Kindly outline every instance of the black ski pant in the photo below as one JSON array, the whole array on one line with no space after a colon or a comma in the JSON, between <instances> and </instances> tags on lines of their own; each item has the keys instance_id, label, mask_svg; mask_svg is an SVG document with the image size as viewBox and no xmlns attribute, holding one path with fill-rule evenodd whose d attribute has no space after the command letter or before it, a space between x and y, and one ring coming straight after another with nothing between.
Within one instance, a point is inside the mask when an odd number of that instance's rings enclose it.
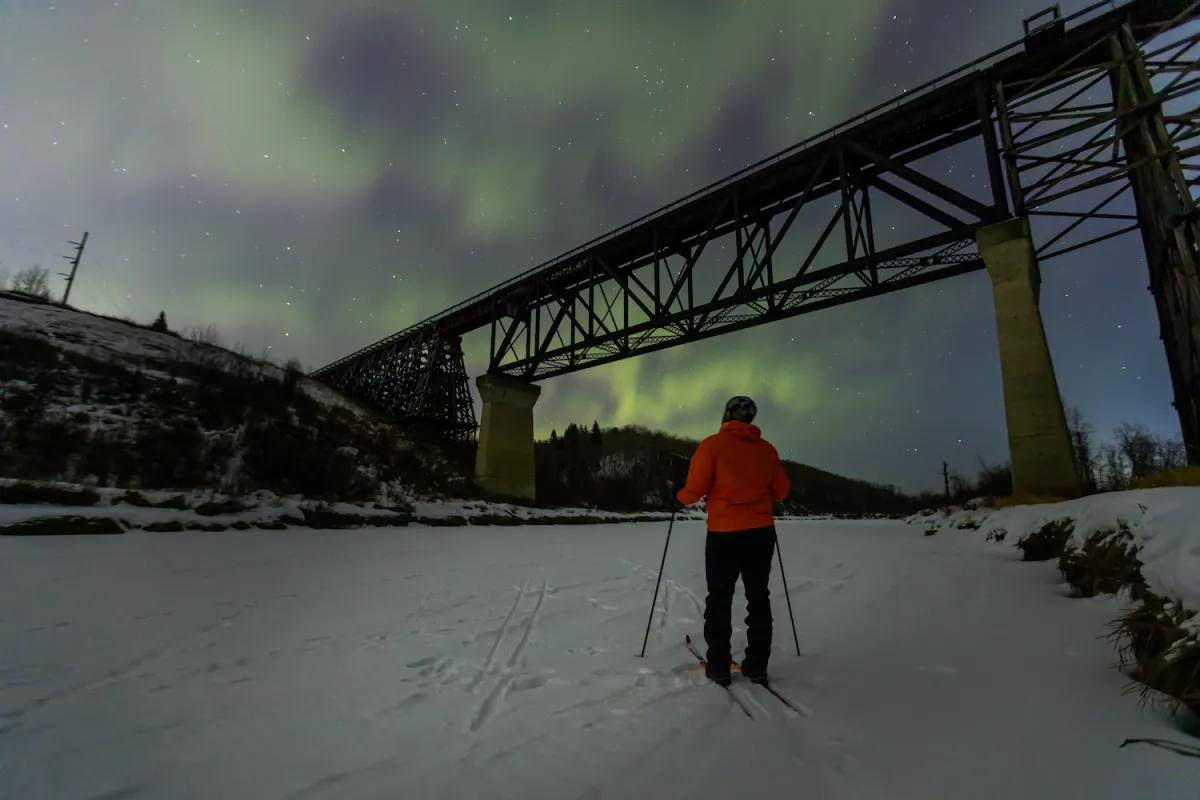
<instances>
[{"instance_id":1,"label":"black ski pant","mask_svg":"<svg viewBox=\"0 0 1200 800\"><path fill-rule=\"evenodd\" d=\"M747 646L742 666L747 671L765 672L770 656L773 628L773 621L770 601L769 578L776 540L776 529L769 527L732 532L707 532L705 552L706 578L708 591L704 616L704 636L707 647L706 661L721 673L731 663L732 603L738 578L742 579L747 601Z\"/></svg>"}]
</instances>

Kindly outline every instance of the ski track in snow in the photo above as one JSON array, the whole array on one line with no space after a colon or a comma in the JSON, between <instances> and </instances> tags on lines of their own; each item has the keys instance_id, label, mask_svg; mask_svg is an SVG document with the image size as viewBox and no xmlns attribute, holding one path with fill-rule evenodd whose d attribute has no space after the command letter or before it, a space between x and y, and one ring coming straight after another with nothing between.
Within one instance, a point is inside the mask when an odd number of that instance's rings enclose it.
<instances>
[{"instance_id":1,"label":"ski track in snow","mask_svg":"<svg viewBox=\"0 0 1200 800\"><path fill-rule=\"evenodd\" d=\"M777 567L772 575L775 640L771 668L777 688L803 712L793 712L762 688L734 680L753 720L707 680L682 642L689 633L703 652L703 525L676 522L644 659L638 659L666 525L198 533L0 540L0 798L252 798L300 800L424 798L686 798L714 796L952 800L1024 797L1195 797L1195 761L1152 748L1116 748L1125 737L1185 739L1166 718L1124 695L1105 625L1121 611L1115 599L1067 600L1052 564L1020 564L1013 549L982 542L967 531L927 538L900 522L784 522L779 527L803 658L797 658ZM744 644L744 597L734 605L735 656Z\"/></svg>"}]
</instances>

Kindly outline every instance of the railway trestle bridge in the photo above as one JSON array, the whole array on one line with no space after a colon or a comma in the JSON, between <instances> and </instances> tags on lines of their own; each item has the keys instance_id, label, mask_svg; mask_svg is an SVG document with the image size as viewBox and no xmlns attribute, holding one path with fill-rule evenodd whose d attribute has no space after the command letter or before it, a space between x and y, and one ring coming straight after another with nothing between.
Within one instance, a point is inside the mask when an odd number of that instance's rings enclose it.
<instances>
[{"instance_id":1,"label":"railway trestle bridge","mask_svg":"<svg viewBox=\"0 0 1200 800\"><path fill-rule=\"evenodd\" d=\"M1056 6L1024 21L1024 38L969 64L313 372L311 376L362 402L398 424L429 427L448 439L466 441L478 435L476 478L498 497L534 498L533 412L542 379L984 269L992 282L1013 480L1017 493L1075 497L1080 487L1039 306L1040 265L1054 257L1140 230L1189 463L1200 465L1200 219L1196 197L1200 171L1200 17L1195 0L1102 2L1064 18ZM475 380L483 403L478 427L463 359L461 336L490 327L488 371ZM985 165L986 178L964 185L945 169L924 164L966 147ZM901 234L889 237L877 222L886 203L889 215L906 214ZM1054 232L1036 237L1032 223L1058 225Z\"/></svg>"}]
</instances>

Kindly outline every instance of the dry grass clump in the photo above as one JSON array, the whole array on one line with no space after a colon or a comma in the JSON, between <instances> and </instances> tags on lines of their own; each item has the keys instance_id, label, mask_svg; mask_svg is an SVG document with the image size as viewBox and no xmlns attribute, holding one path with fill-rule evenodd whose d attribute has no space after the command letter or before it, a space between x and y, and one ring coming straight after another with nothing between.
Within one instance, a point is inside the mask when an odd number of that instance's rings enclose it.
<instances>
[{"instance_id":1,"label":"dry grass clump","mask_svg":"<svg viewBox=\"0 0 1200 800\"><path fill-rule=\"evenodd\" d=\"M1165 703L1173 714L1183 705L1200 715L1200 641L1194 628L1189 630L1186 624L1197 614L1143 589L1140 593L1140 605L1113 623L1114 631L1110 636L1116 641L1122 664L1139 683L1131 686L1129 690L1138 692L1144 705L1156 691L1165 696Z\"/></svg>"},{"instance_id":2,"label":"dry grass clump","mask_svg":"<svg viewBox=\"0 0 1200 800\"><path fill-rule=\"evenodd\" d=\"M1081 546L1065 543L1059 562L1059 570L1077 598L1126 592L1138 606L1115 621L1110 636L1116 643L1122 668L1137 681L1128 691L1138 691L1144 704L1157 691L1163 695L1170 710L1175 713L1181 704L1200 714L1200 641L1195 628L1189 630L1187 624L1196 614L1150 592L1141 571L1140 550L1127 524L1121 521L1116 528L1098 531L1088 536Z\"/></svg>"},{"instance_id":3,"label":"dry grass clump","mask_svg":"<svg viewBox=\"0 0 1200 800\"><path fill-rule=\"evenodd\" d=\"M1081 547L1076 547L1068 541L1059 560L1059 570L1076 597L1092 597L1102 594L1116 594L1124 588L1136 592L1145 588L1145 582L1140 571L1141 563L1137 556L1138 550L1127 524L1122 522L1117 529L1096 531L1088 537Z\"/></svg>"},{"instance_id":4,"label":"dry grass clump","mask_svg":"<svg viewBox=\"0 0 1200 800\"><path fill-rule=\"evenodd\" d=\"M1195 487L1200 486L1200 466L1185 466L1165 470L1139 479L1135 484L1135 488L1140 489L1171 487Z\"/></svg>"},{"instance_id":5,"label":"dry grass clump","mask_svg":"<svg viewBox=\"0 0 1200 800\"><path fill-rule=\"evenodd\" d=\"M1017 541L1016 545L1022 552L1024 561L1046 561L1058 558L1063 554L1067 542L1073 530L1074 522L1072 518L1064 518L1045 523L1038 531L1022 537Z\"/></svg>"},{"instance_id":6,"label":"dry grass clump","mask_svg":"<svg viewBox=\"0 0 1200 800\"><path fill-rule=\"evenodd\" d=\"M988 505L995 510L1025 505L1035 505L1054 504L1065 502L1065 499L1046 495L1015 495L990 498Z\"/></svg>"}]
</instances>

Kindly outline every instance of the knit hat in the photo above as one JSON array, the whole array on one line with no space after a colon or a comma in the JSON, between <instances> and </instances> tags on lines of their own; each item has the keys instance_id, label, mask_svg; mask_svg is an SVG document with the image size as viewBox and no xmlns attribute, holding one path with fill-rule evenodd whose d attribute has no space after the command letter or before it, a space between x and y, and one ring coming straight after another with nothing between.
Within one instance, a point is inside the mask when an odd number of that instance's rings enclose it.
<instances>
[{"instance_id":1,"label":"knit hat","mask_svg":"<svg viewBox=\"0 0 1200 800\"><path fill-rule=\"evenodd\" d=\"M757 412L756 405L751 398L744 396L735 396L726 403L721 422L735 420L749 424L753 422Z\"/></svg>"}]
</instances>

